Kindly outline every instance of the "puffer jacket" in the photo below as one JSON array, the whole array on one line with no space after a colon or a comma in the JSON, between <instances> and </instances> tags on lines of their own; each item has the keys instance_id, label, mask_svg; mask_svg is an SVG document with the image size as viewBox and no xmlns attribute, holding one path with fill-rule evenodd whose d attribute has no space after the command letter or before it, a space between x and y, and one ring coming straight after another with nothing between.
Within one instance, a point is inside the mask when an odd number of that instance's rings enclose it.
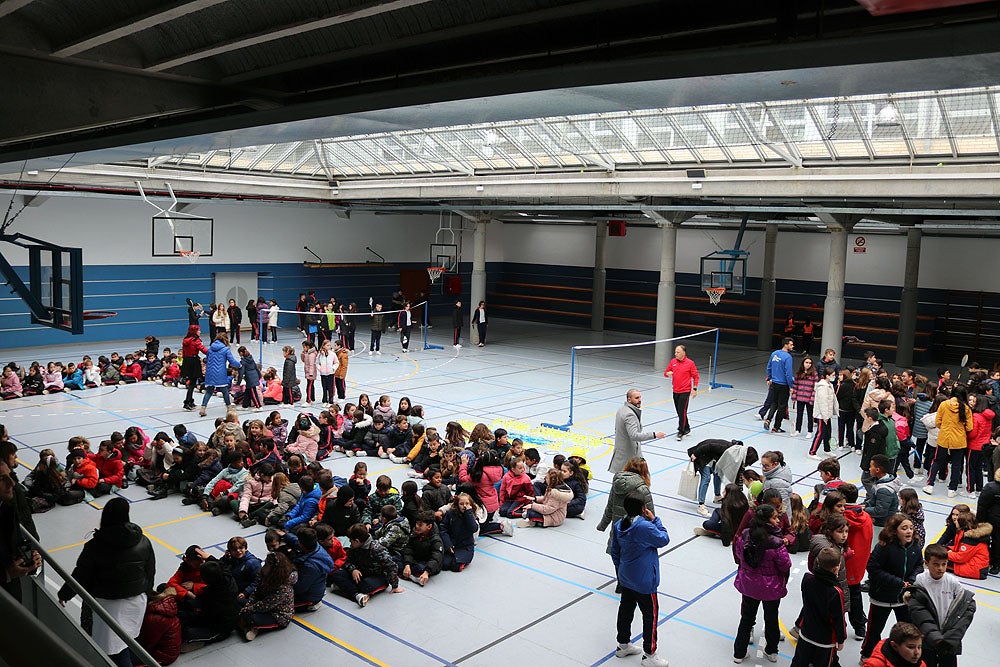
<instances>
[{"instance_id":1,"label":"puffer jacket","mask_svg":"<svg viewBox=\"0 0 1000 667\"><path fill-rule=\"evenodd\" d=\"M238 593L243 594L247 594L251 591L250 587L253 585L258 574L262 568L262 561L255 555L249 551L246 551L241 559L232 558L228 553L220 559L220 563L224 564L229 570L236 584Z\"/></svg>"},{"instance_id":2,"label":"puffer jacket","mask_svg":"<svg viewBox=\"0 0 1000 667\"><path fill-rule=\"evenodd\" d=\"M220 481L226 481L232 485L226 493L238 495L242 493L246 481L249 476L248 470L244 467L236 470L228 466L222 468L210 482L205 486L205 492L210 493Z\"/></svg>"},{"instance_id":3,"label":"puffer jacket","mask_svg":"<svg viewBox=\"0 0 1000 667\"><path fill-rule=\"evenodd\" d=\"M526 505L524 510L532 510L542 515L543 519L543 527L560 526L566 518L568 505L573 498L573 491L564 483L559 486L547 489L545 493L540 500L536 497L536 501Z\"/></svg>"},{"instance_id":4,"label":"puffer jacket","mask_svg":"<svg viewBox=\"0 0 1000 667\"><path fill-rule=\"evenodd\" d=\"M848 549L854 552L853 557L847 560L846 565L848 585L860 584L864 578L869 558L873 535L873 525L870 515L859 505L850 505L845 509L844 516L849 525L848 544Z\"/></svg>"},{"instance_id":5,"label":"puffer jacket","mask_svg":"<svg viewBox=\"0 0 1000 667\"><path fill-rule=\"evenodd\" d=\"M88 490L92 490L97 486L99 473L95 463L89 459L84 459L75 467L67 470L67 478L72 480L72 486Z\"/></svg>"},{"instance_id":6,"label":"puffer jacket","mask_svg":"<svg viewBox=\"0 0 1000 667\"><path fill-rule=\"evenodd\" d=\"M649 488L639 474L632 472L620 472L615 474L611 484L611 489L603 515L596 528L603 532L608 526L626 516L623 504L624 499L632 492L639 492L646 500L645 505L650 511L654 511L653 499Z\"/></svg>"},{"instance_id":7,"label":"puffer jacket","mask_svg":"<svg viewBox=\"0 0 1000 667\"><path fill-rule=\"evenodd\" d=\"M939 428L938 439L938 446L950 450L967 449L967 434L973 430L974 422L971 408L964 405L965 419L960 421L959 412L959 404L957 398L951 398L940 405L935 415L935 424Z\"/></svg>"},{"instance_id":8,"label":"puffer jacket","mask_svg":"<svg viewBox=\"0 0 1000 667\"><path fill-rule=\"evenodd\" d=\"M902 484L896 475L889 474L881 479L874 482L872 492L865 499L865 511L870 514L875 526L884 526L888 518L897 513L899 506L898 494Z\"/></svg>"},{"instance_id":9,"label":"puffer jacket","mask_svg":"<svg viewBox=\"0 0 1000 667\"><path fill-rule=\"evenodd\" d=\"M994 474L994 480L987 483L984 487L978 501L976 513L976 518L979 523L988 522L995 526L1000 526L1000 468L998 468Z\"/></svg>"},{"instance_id":10,"label":"puffer jacket","mask_svg":"<svg viewBox=\"0 0 1000 667\"><path fill-rule=\"evenodd\" d=\"M670 536L658 517L654 517L651 521L642 516L637 516L624 528L624 519L616 522L612 531L611 557L622 586L641 594L655 594L660 582L659 560L657 550L670 544Z\"/></svg>"},{"instance_id":11,"label":"puffer jacket","mask_svg":"<svg viewBox=\"0 0 1000 667\"><path fill-rule=\"evenodd\" d=\"M993 531L993 527L988 521L980 524L975 528L958 532L954 542L949 548L948 556L949 562L954 563L954 574L959 577L971 579L986 579L990 565L989 550L990 537Z\"/></svg>"},{"instance_id":12,"label":"puffer jacket","mask_svg":"<svg viewBox=\"0 0 1000 667\"><path fill-rule=\"evenodd\" d=\"M310 423L310 428L304 431L298 429L297 436L294 442L286 444L285 448L285 452L289 454L294 453L303 455L309 463L316 461L318 453L319 429L314 424Z\"/></svg>"},{"instance_id":13,"label":"puffer jacket","mask_svg":"<svg viewBox=\"0 0 1000 667\"><path fill-rule=\"evenodd\" d=\"M285 523L284 528L287 531L300 524L306 523L316 515L319 499L321 495L321 490L317 484L311 491L301 494L297 503L288 514L289 520Z\"/></svg>"},{"instance_id":14,"label":"puffer jacket","mask_svg":"<svg viewBox=\"0 0 1000 667\"><path fill-rule=\"evenodd\" d=\"M112 486L121 487L123 482L124 472L124 467L120 451L116 449L111 449L107 458L98 455L92 459L97 469L98 473L99 481L103 481Z\"/></svg>"},{"instance_id":15,"label":"puffer jacket","mask_svg":"<svg viewBox=\"0 0 1000 667\"><path fill-rule=\"evenodd\" d=\"M866 394L861 407L862 412L871 406L877 410L881 400L887 399L892 400L895 404L895 400L890 391L877 388Z\"/></svg>"},{"instance_id":16,"label":"puffer jacket","mask_svg":"<svg viewBox=\"0 0 1000 667\"><path fill-rule=\"evenodd\" d=\"M390 488L384 495L378 490L368 496L362 516L362 523L371 524L374 519L379 519L381 514L382 508L386 506L392 506L397 510L397 515L401 515L403 507L402 500L399 491L394 488Z\"/></svg>"},{"instance_id":17,"label":"puffer jacket","mask_svg":"<svg viewBox=\"0 0 1000 667\"><path fill-rule=\"evenodd\" d=\"M378 524L373 530L372 537L386 548L390 553L401 557L409 539L410 533L409 523L405 517L398 516L390 521Z\"/></svg>"},{"instance_id":18,"label":"puffer jacket","mask_svg":"<svg viewBox=\"0 0 1000 667\"><path fill-rule=\"evenodd\" d=\"M841 554L840 567L836 578L837 584L843 595L844 612L850 611L850 599L847 569L846 565L848 556L853 556L853 552L845 553L843 549L836 545L825 535L821 533L813 535L810 539L808 562L809 569L812 570L814 559L823 548L831 547L837 549Z\"/></svg>"},{"instance_id":19,"label":"puffer jacket","mask_svg":"<svg viewBox=\"0 0 1000 667\"><path fill-rule=\"evenodd\" d=\"M239 506L239 512L247 512L251 504L255 505L271 501L271 489L272 485L271 481L263 482L256 476L248 476L244 484Z\"/></svg>"},{"instance_id":20,"label":"puffer jacket","mask_svg":"<svg viewBox=\"0 0 1000 667\"><path fill-rule=\"evenodd\" d=\"M230 349L221 340L216 340L210 345L207 355L205 379L206 386L224 386L229 383L228 366L240 367L240 361L235 357Z\"/></svg>"},{"instance_id":21,"label":"puffer jacket","mask_svg":"<svg viewBox=\"0 0 1000 667\"><path fill-rule=\"evenodd\" d=\"M878 643L869 657L863 660L862 667L926 667L926 663L922 660L915 665L904 660L892 647L888 639L884 639Z\"/></svg>"},{"instance_id":22,"label":"puffer jacket","mask_svg":"<svg viewBox=\"0 0 1000 667\"><path fill-rule=\"evenodd\" d=\"M492 513L499 509L499 498L496 487L497 483L501 482L504 473L501 466L484 466L482 476L478 482L472 480L467 464L461 466L459 470L459 480L464 483L472 483L487 512ZM573 493L570 491L570 499Z\"/></svg>"},{"instance_id":23,"label":"puffer jacket","mask_svg":"<svg viewBox=\"0 0 1000 667\"><path fill-rule=\"evenodd\" d=\"M310 349L307 351L303 351L300 355L300 357L303 362L303 369L305 380L315 380L317 376L317 353L315 349Z\"/></svg>"},{"instance_id":24,"label":"puffer jacket","mask_svg":"<svg viewBox=\"0 0 1000 667\"><path fill-rule=\"evenodd\" d=\"M913 583L916 575L923 571L923 562L920 545L913 541L905 546L895 542L886 545L876 544L870 556L867 568L870 584L870 600L872 605L895 607L904 605L901 596L905 583Z\"/></svg>"},{"instance_id":25,"label":"puffer jacket","mask_svg":"<svg viewBox=\"0 0 1000 667\"><path fill-rule=\"evenodd\" d=\"M783 464L763 473L764 479L763 490L774 489L778 491L781 496L788 517L791 518L791 511L790 496L792 492L792 476L790 468L787 465Z\"/></svg>"},{"instance_id":26,"label":"puffer jacket","mask_svg":"<svg viewBox=\"0 0 1000 667\"><path fill-rule=\"evenodd\" d=\"M746 558L746 549L750 541L750 528L743 530L736 538L734 548L739 568L734 584L740 593L754 599L764 601L779 600L787 595L787 583L791 567L791 561L778 527L772 527L758 564L753 567Z\"/></svg>"},{"instance_id":27,"label":"puffer jacket","mask_svg":"<svg viewBox=\"0 0 1000 667\"><path fill-rule=\"evenodd\" d=\"M995 415L993 410L986 408L985 410L973 414L973 430L967 434L967 440L970 451L981 451L985 445L989 445L992 428L992 422Z\"/></svg>"},{"instance_id":28,"label":"puffer jacket","mask_svg":"<svg viewBox=\"0 0 1000 667\"><path fill-rule=\"evenodd\" d=\"M535 493L532 481L525 473L518 477L514 475L512 470L508 470L502 479L499 491L499 499L501 503L521 501L526 496L531 496Z\"/></svg>"},{"instance_id":29,"label":"puffer jacket","mask_svg":"<svg viewBox=\"0 0 1000 667\"><path fill-rule=\"evenodd\" d=\"M822 420L827 420L832 419L837 409L837 402L833 386L827 379L821 379L815 384L814 409L813 415L815 419Z\"/></svg>"},{"instance_id":30,"label":"puffer jacket","mask_svg":"<svg viewBox=\"0 0 1000 667\"><path fill-rule=\"evenodd\" d=\"M155 555L150 541L142 532L142 528L132 522L96 530L93 538L85 544L72 573L73 577L93 596L106 599L125 599L145 593L153 588L155 572ZM68 585L64 585L58 593L59 601L70 601L76 594Z\"/></svg>"},{"instance_id":31,"label":"puffer jacket","mask_svg":"<svg viewBox=\"0 0 1000 667\"><path fill-rule=\"evenodd\" d=\"M277 499L273 499L275 506L269 513L265 521L266 525L271 526L282 522L284 517L291 512L297 503L301 494L301 488L295 483L290 483L280 489Z\"/></svg>"},{"instance_id":32,"label":"puffer jacket","mask_svg":"<svg viewBox=\"0 0 1000 667\"><path fill-rule=\"evenodd\" d=\"M173 596L167 596L160 600L148 603L137 642L161 665L169 665L176 661L179 656L182 642L181 625L177 615L178 611L177 598Z\"/></svg>"},{"instance_id":33,"label":"puffer jacket","mask_svg":"<svg viewBox=\"0 0 1000 667\"><path fill-rule=\"evenodd\" d=\"M940 618L936 605L925 586L935 584L926 573L918 576L914 584L904 592L903 598L907 603L913 624L917 626L924 635L925 644L933 646L946 646L950 655L954 656L962 654L962 639L972 622L976 609L976 604L973 593L955 580L941 582L953 597L944 618Z\"/></svg>"}]
</instances>

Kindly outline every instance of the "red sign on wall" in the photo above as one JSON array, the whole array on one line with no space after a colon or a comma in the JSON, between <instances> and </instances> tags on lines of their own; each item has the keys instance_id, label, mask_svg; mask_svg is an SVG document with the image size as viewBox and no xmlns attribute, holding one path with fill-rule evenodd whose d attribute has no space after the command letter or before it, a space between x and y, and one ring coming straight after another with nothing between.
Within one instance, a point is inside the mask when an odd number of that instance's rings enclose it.
<instances>
[{"instance_id":1,"label":"red sign on wall","mask_svg":"<svg viewBox=\"0 0 1000 667\"><path fill-rule=\"evenodd\" d=\"M854 243L854 254L861 254L866 253L866 241L865 237L861 236L856 236Z\"/></svg>"}]
</instances>

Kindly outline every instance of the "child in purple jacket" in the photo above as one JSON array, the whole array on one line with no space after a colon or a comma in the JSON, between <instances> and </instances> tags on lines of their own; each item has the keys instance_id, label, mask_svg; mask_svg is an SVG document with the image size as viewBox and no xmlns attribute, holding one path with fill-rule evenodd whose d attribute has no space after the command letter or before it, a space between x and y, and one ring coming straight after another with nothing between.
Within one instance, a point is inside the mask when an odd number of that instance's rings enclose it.
<instances>
[{"instance_id":1,"label":"child in purple jacket","mask_svg":"<svg viewBox=\"0 0 1000 667\"><path fill-rule=\"evenodd\" d=\"M791 567L791 561L781 534L779 513L771 504L762 504L756 508L750 525L737 536L734 548L739 567L734 584L742 596L741 617L734 645L734 662L741 663L746 656L758 609L762 604L764 609L765 637L764 655L768 661L776 663L780 631L778 617L780 600L788 593L786 587Z\"/></svg>"}]
</instances>

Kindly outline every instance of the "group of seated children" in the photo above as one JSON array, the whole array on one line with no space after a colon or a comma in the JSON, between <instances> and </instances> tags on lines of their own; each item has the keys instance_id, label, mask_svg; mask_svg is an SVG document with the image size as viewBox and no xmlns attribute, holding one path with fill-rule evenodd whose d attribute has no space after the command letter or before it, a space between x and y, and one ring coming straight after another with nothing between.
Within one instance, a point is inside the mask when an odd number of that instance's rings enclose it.
<instances>
[{"instance_id":1,"label":"group of seated children","mask_svg":"<svg viewBox=\"0 0 1000 667\"><path fill-rule=\"evenodd\" d=\"M15 362L10 362L4 366L0 380L0 397L7 400L28 396L42 395L72 390L81 390L106 385L128 384L145 381L156 382L170 386L177 386L180 376L180 367L177 355L171 352L170 348L164 348L162 356L159 356L159 342L155 337L147 336L145 349L128 354L123 358L115 351L109 357L101 355L95 365L90 355L84 355L79 363L71 362L51 361L45 366L34 360L26 370Z\"/></svg>"}]
</instances>

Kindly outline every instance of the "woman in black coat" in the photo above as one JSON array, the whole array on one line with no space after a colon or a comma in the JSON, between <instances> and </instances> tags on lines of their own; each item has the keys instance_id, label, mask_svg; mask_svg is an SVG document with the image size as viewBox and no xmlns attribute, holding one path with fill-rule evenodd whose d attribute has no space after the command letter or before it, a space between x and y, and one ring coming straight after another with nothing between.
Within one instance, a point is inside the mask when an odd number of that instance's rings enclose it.
<instances>
[{"instance_id":1,"label":"woman in black coat","mask_svg":"<svg viewBox=\"0 0 1000 667\"><path fill-rule=\"evenodd\" d=\"M155 573L155 557L152 546L140 527L129 520L129 503L124 498L116 497L108 501L102 512L100 524L93 537L83 547L72 576L88 593L95 597L102 606L131 637L138 637L146 606L146 592L152 590ZM116 665L132 666L129 647L95 614L92 633L95 643L110 656ZM58 599L63 606L77 594L67 583L58 592Z\"/></svg>"}]
</instances>

